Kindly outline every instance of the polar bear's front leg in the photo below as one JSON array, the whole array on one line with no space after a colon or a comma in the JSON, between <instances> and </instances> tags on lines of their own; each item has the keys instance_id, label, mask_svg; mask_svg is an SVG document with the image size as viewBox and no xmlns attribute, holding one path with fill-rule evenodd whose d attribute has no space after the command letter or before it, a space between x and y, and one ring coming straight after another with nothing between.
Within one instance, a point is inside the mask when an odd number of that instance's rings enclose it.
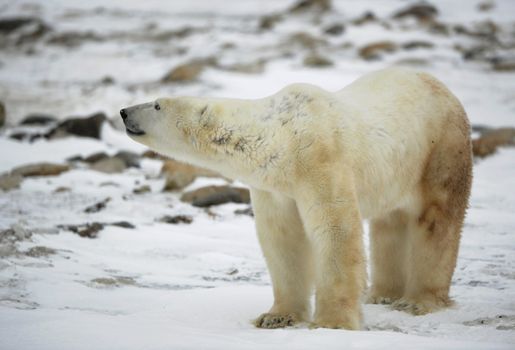
<instances>
[{"instance_id":1,"label":"polar bear's front leg","mask_svg":"<svg viewBox=\"0 0 515 350\"><path fill-rule=\"evenodd\" d=\"M307 321L309 317L309 298L312 286L312 259L311 248L303 228L295 202L291 199L283 196L251 188L251 197L256 220L256 225L259 241L263 251L273 283L274 303L270 311L261 315L255 322L256 326L262 328L275 328L291 326L300 321Z\"/></svg>"},{"instance_id":2,"label":"polar bear's front leg","mask_svg":"<svg viewBox=\"0 0 515 350\"><path fill-rule=\"evenodd\" d=\"M360 302L366 283L366 268L362 238L362 225L359 210L354 192L350 185L345 183L332 184L323 180L310 188L303 188L297 201L302 219L308 235L312 241L315 265L316 301L316 307L313 327L340 328L354 330L359 329L361 324L361 309Z\"/></svg>"}]
</instances>

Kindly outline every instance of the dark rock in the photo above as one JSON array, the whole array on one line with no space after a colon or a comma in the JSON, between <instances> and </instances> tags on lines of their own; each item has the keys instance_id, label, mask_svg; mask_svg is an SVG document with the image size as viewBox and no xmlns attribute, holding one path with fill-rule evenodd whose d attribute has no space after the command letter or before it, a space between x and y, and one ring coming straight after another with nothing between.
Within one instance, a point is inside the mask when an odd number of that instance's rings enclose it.
<instances>
[{"instance_id":1,"label":"dark rock","mask_svg":"<svg viewBox=\"0 0 515 350\"><path fill-rule=\"evenodd\" d=\"M134 189L133 192L135 194L141 194L151 192L151 189L149 185L143 185L139 187Z\"/></svg>"},{"instance_id":2,"label":"dark rock","mask_svg":"<svg viewBox=\"0 0 515 350\"><path fill-rule=\"evenodd\" d=\"M254 215L253 210L251 206L247 207L249 208L242 209L238 209L234 211L234 214L239 215L247 215L253 217L254 217Z\"/></svg>"},{"instance_id":3,"label":"dark rock","mask_svg":"<svg viewBox=\"0 0 515 350\"><path fill-rule=\"evenodd\" d=\"M458 34L469 36L475 38L489 40L493 41L497 41L496 36L499 30L498 26L493 22L489 20L479 22L475 22L471 27L459 24L453 27L454 31Z\"/></svg>"},{"instance_id":4,"label":"dark rock","mask_svg":"<svg viewBox=\"0 0 515 350\"><path fill-rule=\"evenodd\" d=\"M390 41L378 41L380 42L375 42L362 47L359 50L359 55L363 58L367 60L378 59L382 53L389 52L393 52L397 49L397 45Z\"/></svg>"},{"instance_id":5,"label":"dark rock","mask_svg":"<svg viewBox=\"0 0 515 350\"><path fill-rule=\"evenodd\" d=\"M109 201L111 201L111 199L112 198L108 197L107 198L84 209L84 212L87 213L95 213L100 211L104 209Z\"/></svg>"},{"instance_id":6,"label":"dark rock","mask_svg":"<svg viewBox=\"0 0 515 350\"><path fill-rule=\"evenodd\" d=\"M91 165L91 169L97 171L102 172L107 174L111 174L123 172L127 167L125 161L117 157L106 157L108 158L103 158L95 162Z\"/></svg>"},{"instance_id":7,"label":"dark rock","mask_svg":"<svg viewBox=\"0 0 515 350\"><path fill-rule=\"evenodd\" d=\"M4 34L8 34L15 31L33 24L42 23L38 18L28 17L14 17L10 18L0 18L0 33Z\"/></svg>"},{"instance_id":8,"label":"dark rock","mask_svg":"<svg viewBox=\"0 0 515 350\"><path fill-rule=\"evenodd\" d=\"M5 107L3 103L3 102L0 101L0 129L5 124L6 116Z\"/></svg>"},{"instance_id":9,"label":"dark rock","mask_svg":"<svg viewBox=\"0 0 515 350\"><path fill-rule=\"evenodd\" d=\"M208 58L206 59L196 59L186 63L181 64L177 66L168 72L160 81L164 83L183 82L190 82L196 80L200 75L206 67L216 65L216 60L213 58Z\"/></svg>"},{"instance_id":10,"label":"dark rock","mask_svg":"<svg viewBox=\"0 0 515 350\"><path fill-rule=\"evenodd\" d=\"M294 4L289 10L290 14L291 13L325 12L331 9L331 0L300 0Z\"/></svg>"},{"instance_id":11,"label":"dark rock","mask_svg":"<svg viewBox=\"0 0 515 350\"><path fill-rule=\"evenodd\" d=\"M103 159L109 158L109 155L104 152L99 152L92 154L84 158L78 160L81 160L87 163L92 164L97 162Z\"/></svg>"},{"instance_id":12,"label":"dark rock","mask_svg":"<svg viewBox=\"0 0 515 350\"><path fill-rule=\"evenodd\" d=\"M402 45L402 48L408 50L423 48L433 48L434 46L434 44L427 41L416 40L408 42L407 42Z\"/></svg>"},{"instance_id":13,"label":"dark rock","mask_svg":"<svg viewBox=\"0 0 515 350\"><path fill-rule=\"evenodd\" d=\"M43 114L31 114L24 118L20 123L20 125L46 125L51 124L57 122L57 120L54 116Z\"/></svg>"},{"instance_id":14,"label":"dark rock","mask_svg":"<svg viewBox=\"0 0 515 350\"><path fill-rule=\"evenodd\" d=\"M366 11L364 14L359 17L354 19L351 23L355 25L359 26L377 21L378 19L374 13L370 11Z\"/></svg>"},{"instance_id":15,"label":"dark rock","mask_svg":"<svg viewBox=\"0 0 515 350\"><path fill-rule=\"evenodd\" d=\"M271 29L284 18L279 14L272 14L270 15L266 15L260 18L258 26L260 30L269 30Z\"/></svg>"},{"instance_id":16,"label":"dark rock","mask_svg":"<svg viewBox=\"0 0 515 350\"><path fill-rule=\"evenodd\" d=\"M510 59L508 58L496 58L492 60L492 66L493 70L501 72L515 71L515 57Z\"/></svg>"},{"instance_id":17,"label":"dark rock","mask_svg":"<svg viewBox=\"0 0 515 350\"><path fill-rule=\"evenodd\" d=\"M334 24L325 28L324 31L327 34L336 36L339 35L343 34L345 30L345 26L342 24Z\"/></svg>"},{"instance_id":18,"label":"dark rock","mask_svg":"<svg viewBox=\"0 0 515 350\"><path fill-rule=\"evenodd\" d=\"M327 41L323 39L314 36L308 33L304 32L298 32L290 35L286 42L286 44L292 45L296 45L312 50L320 46L327 46Z\"/></svg>"},{"instance_id":19,"label":"dark rock","mask_svg":"<svg viewBox=\"0 0 515 350\"><path fill-rule=\"evenodd\" d=\"M486 157L495 153L499 147L506 146L515 146L515 128L507 127L505 128L500 128L496 129L484 130L482 134L479 138L472 140L473 152L474 156L481 158Z\"/></svg>"},{"instance_id":20,"label":"dark rock","mask_svg":"<svg viewBox=\"0 0 515 350\"><path fill-rule=\"evenodd\" d=\"M135 229L135 225L132 224L126 221L122 221L118 222L115 222L107 224L104 225L107 225L114 226L123 228L128 229Z\"/></svg>"},{"instance_id":21,"label":"dark rock","mask_svg":"<svg viewBox=\"0 0 515 350\"><path fill-rule=\"evenodd\" d=\"M45 257L56 254L57 252L55 249L43 246L37 246L30 248L28 251L24 252L25 255L36 258Z\"/></svg>"},{"instance_id":22,"label":"dark rock","mask_svg":"<svg viewBox=\"0 0 515 350\"><path fill-rule=\"evenodd\" d=\"M239 188L228 186L208 186L184 193L181 197L181 201L186 202L198 207L205 207L233 202L234 203L250 203L250 194L248 190L244 188Z\"/></svg>"},{"instance_id":23,"label":"dark rock","mask_svg":"<svg viewBox=\"0 0 515 350\"><path fill-rule=\"evenodd\" d=\"M2 174L4 175L0 175L0 190L4 191L8 191L13 189L18 188L23 180L23 176L22 176L18 174Z\"/></svg>"},{"instance_id":24,"label":"dark rock","mask_svg":"<svg viewBox=\"0 0 515 350\"><path fill-rule=\"evenodd\" d=\"M479 3L478 2L477 9L482 12L486 12L492 10L496 5L494 1L490 0L486 0Z\"/></svg>"},{"instance_id":25,"label":"dark rock","mask_svg":"<svg viewBox=\"0 0 515 350\"><path fill-rule=\"evenodd\" d=\"M329 59L325 57L321 56L317 54L310 54L304 58L303 63L305 66L314 67L328 67L333 65L333 62Z\"/></svg>"},{"instance_id":26,"label":"dark rock","mask_svg":"<svg viewBox=\"0 0 515 350\"><path fill-rule=\"evenodd\" d=\"M99 42L104 39L92 32L83 32L67 31L69 32L57 33L51 36L47 41L48 44L67 47L72 48L76 47L86 42Z\"/></svg>"},{"instance_id":27,"label":"dark rock","mask_svg":"<svg viewBox=\"0 0 515 350\"><path fill-rule=\"evenodd\" d=\"M88 117L82 118L70 118L58 124L56 128L53 129L44 136L51 139L55 138L72 135L100 139L103 124L107 119L104 113L97 113Z\"/></svg>"},{"instance_id":28,"label":"dark rock","mask_svg":"<svg viewBox=\"0 0 515 350\"><path fill-rule=\"evenodd\" d=\"M393 14L393 18L398 19L409 17L413 17L420 21L429 22L433 20L438 14L438 9L432 5L427 3L422 2L422 3L411 5Z\"/></svg>"},{"instance_id":29,"label":"dark rock","mask_svg":"<svg viewBox=\"0 0 515 350\"><path fill-rule=\"evenodd\" d=\"M14 175L19 175L24 177L41 176L55 176L67 171L71 168L67 165L57 164L52 163L48 163L42 162L44 163L38 163L20 166L13 169L9 172Z\"/></svg>"},{"instance_id":30,"label":"dark rock","mask_svg":"<svg viewBox=\"0 0 515 350\"><path fill-rule=\"evenodd\" d=\"M190 224L193 222L193 218L191 216L187 215L178 215L172 216L166 215L157 220L159 222L171 224L178 224L182 223L186 224Z\"/></svg>"},{"instance_id":31,"label":"dark rock","mask_svg":"<svg viewBox=\"0 0 515 350\"><path fill-rule=\"evenodd\" d=\"M435 21L434 21L430 24L429 28L429 32L435 34L448 36L451 32L451 31L450 27L446 24Z\"/></svg>"},{"instance_id":32,"label":"dark rock","mask_svg":"<svg viewBox=\"0 0 515 350\"><path fill-rule=\"evenodd\" d=\"M102 78L100 82L103 85L113 85L115 82L114 78L110 76L106 76Z\"/></svg>"},{"instance_id":33,"label":"dark rock","mask_svg":"<svg viewBox=\"0 0 515 350\"><path fill-rule=\"evenodd\" d=\"M61 186L57 188L52 192L57 193L70 192L72 188L64 186Z\"/></svg>"},{"instance_id":34,"label":"dark rock","mask_svg":"<svg viewBox=\"0 0 515 350\"><path fill-rule=\"evenodd\" d=\"M104 224L103 224L96 222L92 222L94 223L89 223L81 225L62 225L58 226L59 228L67 230L77 234L81 237L90 238L95 238L98 236L98 232L102 230L104 228Z\"/></svg>"}]
</instances>

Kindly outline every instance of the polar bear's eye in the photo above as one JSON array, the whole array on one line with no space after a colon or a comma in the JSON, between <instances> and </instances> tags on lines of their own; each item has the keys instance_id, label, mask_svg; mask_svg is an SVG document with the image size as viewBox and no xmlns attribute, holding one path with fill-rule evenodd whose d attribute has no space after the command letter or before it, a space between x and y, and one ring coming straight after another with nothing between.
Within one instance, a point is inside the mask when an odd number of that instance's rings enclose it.
<instances>
[{"instance_id":1,"label":"polar bear's eye","mask_svg":"<svg viewBox=\"0 0 515 350\"><path fill-rule=\"evenodd\" d=\"M159 105L159 104L156 103L155 106L155 110L160 110L161 109Z\"/></svg>"}]
</instances>

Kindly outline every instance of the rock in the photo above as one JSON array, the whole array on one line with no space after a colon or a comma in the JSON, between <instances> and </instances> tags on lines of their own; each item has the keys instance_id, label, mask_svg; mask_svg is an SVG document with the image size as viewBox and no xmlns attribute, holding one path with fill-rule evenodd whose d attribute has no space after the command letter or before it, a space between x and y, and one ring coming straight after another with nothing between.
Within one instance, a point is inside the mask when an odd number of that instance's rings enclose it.
<instances>
[{"instance_id":1,"label":"rock","mask_svg":"<svg viewBox=\"0 0 515 350\"><path fill-rule=\"evenodd\" d=\"M329 59L325 57L315 54L310 54L304 58L303 63L305 66L314 67L328 67L333 65L333 62Z\"/></svg>"},{"instance_id":2,"label":"rock","mask_svg":"<svg viewBox=\"0 0 515 350\"><path fill-rule=\"evenodd\" d=\"M201 176L208 177L220 177L220 175L212 171L169 159L164 161L161 171L161 174L165 176L166 181L164 189L166 191L172 191L179 190L185 187L194 181L197 177Z\"/></svg>"},{"instance_id":3,"label":"rock","mask_svg":"<svg viewBox=\"0 0 515 350\"><path fill-rule=\"evenodd\" d=\"M251 206L248 207L244 209L238 209L234 211L234 214L239 215L247 215L253 217L254 217L254 215L253 210Z\"/></svg>"},{"instance_id":4,"label":"rock","mask_svg":"<svg viewBox=\"0 0 515 350\"><path fill-rule=\"evenodd\" d=\"M22 125L39 126L43 126L57 122L57 120L54 116L43 114L31 114L27 116L18 124Z\"/></svg>"},{"instance_id":5,"label":"rock","mask_svg":"<svg viewBox=\"0 0 515 350\"><path fill-rule=\"evenodd\" d=\"M23 253L27 256L28 256L36 258L45 257L56 254L57 252L55 249L43 246L35 246Z\"/></svg>"},{"instance_id":6,"label":"rock","mask_svg":"<svg viewBox=\"0 0 515 350\"><path fill-rule=\"evenodd\" d=\"M418 40L413 40L415 41L410 41L403 44L402 47L404 49L409 50L421 48L433 48L434 46L434 44L430 42L426 41Z\"/></svg>"},{"instance_id":7,"label":"rock","mask_svg":"<svg viewBox=\"0 0 515 350\"><path fill-rule=\"evenodd\" d=\"M496 36L499 30L499 28L497 24L489 20L485 20L487 21L475 22L473 23L472 28L464 25L458 24L453 27L454 31L458 34L469 36L475 38L495 41L497 40Z\"/></svg>"},{"instance_id":8,"label":"rock","mask_svg":"<svg viewBox=\"0 0 515 350\"><path fill-rule=\"evenodd\" d=\"M47 40L47 44L62 46L69 48L74 48L84 43L89 41L98 42L104 40L96 34L92 32L84 32L68 31L66 32L58 33L53 35Z\"/></svg>"},{"instance_id":9,"label":"rock","mask_svg":"<svg viewBox=\"0 0 515 350\"><path fill-rule=\"evenodd\" d=\"M240 73L251 74L259 74L264 72L266 61L265 59L260 59L253 62L242 63L238 63L227 65L218 65L217 67L223 70Z\"/></svg>"},{"instance_id":10,"label":"rock","mask_svg":"<svg viewBox=\"0 0 515 350\"><path fill-rule=\"evenodd\" d=\"M234 203L250 203L250 194L247 189L228 186L208 186L184 193L181 197L181 201L186 202L198 207L205 207L233 202Z\"/></svg>"},{"instance_id":11,"label":"rock","mask_svg":"<svg viewBox=\"0 0 515 350\"><path fill-rule=\"evenodd\" d=\"M13 169L9 172L13 175L19 175L23 177L42 176L55 176L67 171L71 168L67 165L57 164L51 163L41 162L43 163L38 163L20 166Z\"/></svg>"},{"instance_id":12,"label":"rock","mask_svg":"<svg viewBox=\"0 0 515 350\"><path fill-rule=\"evenodd\" d=\"M343 34L345 30L345 26L342 24L334 24L329 26L324 29L324 33L335 36Z\"/></svg>"},{"instance_id":13,"label":"rock","mask_svg":"<svg viewBox=\"0 0 515 350\"><path fill-rule=\"evenodd\" d=\"M0 175L0 190L4 191L8 191L13 189L18 188L23 180L23 176L22 176L18 174L2 174L4 175Z\"/></svg>"},{"instance_id":14,"label":"rock","mask_svg":"<svg viewBox=\"0 0 515 350\"><path fill-rule=\"evenodd\" d=\"M121 221L119 222L115 222L107 224L104 225L107 225L114 226L123 228L128 229L134 229L135 227L136 226L126 221Z\"/></svg>"},{"instance_id":15,"label":"rock","mask_svg":"<svg viewBox=\"0 0 515 350\"><path fill-rule=\"evenodd\" d=\"M331 9L331 0L300 0L292 6L289 10L290 13L300 13L325 12Z\"/></svg>"},{"instance_id":16,"label":"rock","mask_svg":"<svg viewBox=\"0 0 515 350\"><path fill-rule=\"evenodd\" d=\"M135 194L141 194L151 192L151 189L149 185L144 185L134 189L133 192Z\"/></svg>"},{"instance_id":17,"label":"rock","mask_svg":"<svg viewBox=\"0 0 515 350\"><path fill-rule=\"evenodd\" d=\"M14 17L10 18L0 18L0 34L9 34L29 25L36 24L42 22L38 18L30 17Z\"/></svg>"},{"instance_id":18,"label":"rock","mask_svg":"<svg viewBox=\"0 0 515 350\"><path fill-rule=\"evenodd\" d=\"M77 234L81 237L90 238L95 238L98 236L98 232L102 230L105 226L103 224L96 222L92 222L94 223L89 223L81 225L62 225L58 226L59 228L67 230Z\"/></svg>"},{"instance_id":19,"label":"rock","mask_svg":"<svg viewBox=\"0 0 515 350\"><path fill-rule=\"evenodd\" d=\"M88 117L82 118L70 118L58 124L56 128L53 129L44 136L51 139L61 137L65 137L71 135L100 139L103 124L107 119L104 113L96 113Z\"/></svg>"},{"instance_id":20,"label":"rock","mask_svg":"<svg viewBox=\"0 0 515 350\"><path fill-rule=\"evenodd\" d=\"M413 17L420 21L425 22L429 22L433 20L438 14L437 8L432 5L427 3L422 2L418 4L411 5L393 14L393 18L400 19L408 17Z\"/></svg>"},{"instance_id":21,"label":"rock","mask_svg":"<svg viewBox=\"0 0 515 350\"><path fill-rule=\"evenodd\" d=\"M501 72L515 71L515 58L508 59L504 58L503 59L497 58L493 60L492 65L493 70Z\"/></svg>"},{"instance_id":22,"label":"rock","mask_svg":"<svg viewBox=\"0 0 515 350\"><path fill-rule=\"evenodd\" d=\"M359 17L351 21L352 24L359 26L377 21L378 19L374 13L370 11L366 11L364 14Z\"/></svg>"},{"instance_id":23,"label":"rock","mask_svg":"<svg viewBox=\"0 0 515 350\"><path fill-rule=\"evenodd\" d=\"M477 9L482 12L486 12L492 10L496 5L494 1L492 0L488 0L478 3L477 8Z\"/></svg>"},{"instance_id":24,"label":"rock","mask_svg":"<svg viewBox=\"0 0 515 350\"><path fill-rule=\"evenodd\" d=\"M449 36L451 32L449 25L435 21L434 21L430 24L429 31L430 32L434 34Z\"/></svg>"},{"instance_id":25,"label":"rock","mask_svg":"<svg viewBox=\"0 0 515 350\"><path fill-rule=\"evenodd\" d=\"M199 77L202 72L206 67L216 65L216 60L212 58L205 59L196 59L190 62L181 64L177 66L168 72L160 81L164 83L181 82L190 82L195 80Z\"/></svg>"},{"instance_id":26,"label":"rock","mask_svg":"<svg viewBox=\"0 0 515 350\"><path fill-rule=\"evenodd\" d=\"M259 29L264 30L269 30L273 28L277 23L281 21L283 17L279 14L272 14L270 15L266 15L262 17L259 21L258 25Z\"/></svg>"},{"instance_id":27,"label":"rock","mask_svg":"<svg viewBox=\"0 0 515 350\"><path fill-rule=\"evenodd\" d=\"M131 286L137 285L137 283L135 279L131 277L125 276L118 276L111 278L112 277L106 278L105 277L92 279L89 284L92 287L97 287L108 288L112 287Z\"/></svg>"},{"instance_id":28,"label":"rock","mask_svg":"<svg viewBox=\"0 0 515 350\"><path fill-rule=\"evenodd\" d=\"M427 60L423 58L403 58L395 62L395 65L406 66L412 66L417 67L428 66L429 64L428 60Z\"/></svg>"},{"instance_id":29,"label":"rock","mask_svg":"<svg viewBox=\"0 0 515 350\"><path fill-rule=\"evenodd\" d=\"M397 50L397 45L390 41L378 41L380 42L375 42L362 47L359 50L359 55L364 59L369 60L376 59L380 58L380 54L387 52L393 52Z\"/></svg>"},{"instance_id":30,"label":"rock","mask_svg":"<svg viewBox=\"0 0 515 350\"><path fill-rule=\"evenodd\" d=\"M294 45L298 45L311 50L317 48L315 47L323 46L327 45L327 41L323 39L314 36L308 33L304 32L298 32L290 35L285 44Z\"/></svg>"},{"instance_id":31,"label":"rock","mask_svg":"<svg viewBox=\"0 0 515 350\"><path fill-rule=\"evenodd\" d=\"M180 224L178 223L190 224L193 222L193 218L191 216L187 215L178 215L172 216L166 215L157 220L159 222L171 224Z\"/></svg>"},{"instance_id":32,"label":"rock","mask_svg":"<svg viewBox=\"0 0 515 350\"><path fill-rule=\"evenodd\" d=\"M497 151L498 147L505 146L515 146L515 128L505 127L507 128L502 128L487 130L477 139L472 140L473 152L474 156L481 158L483 158L493 154Z\"/></svg>"},{"instance_id":33,"label":"rock","mask_svg":"<svg viewBox=\"0 0 515 350\"><path fill-rule=\"evenodd\" d=\"M69 160L74 161L81 161L85 162L89 164L93 164L99 161L104 159L109 158L109 155L104 152L98 152L90 155L84 158L80 156L74 157L69 159Z\"/></svg>"},{"instance_id":34,"label":"rock","mask_svg":"<svg viewBox=\"0 0 515 350\"><path fill-rule=\"evenodd\" d=\"M106 208L107 203L111 201L111 199L112 198L108 197L103 200L85 208L84 211L86 213L96 213Z\"/></svg>"},{"instance_id":35,"label":"rock","mask_svg":"<svg viewBox=\"0 0 515 350\"><path fill-rule=\"evenodd\" d=\"M166 160L170 160L170 159L166 157L159 154L152 150L148 150L141 154L141 157L146 158L161 160L165 161Z\"/></svg>"},{"instance_id":36,"label":"rock","mask_svg":"<svg viewBox=\"0 0 515 350\"><path fill-rule=\"evenodd\" d=\"M0 128L4 126L6 118L5 106L4 106L3 102L0 101Z\"/></svg>"},{"instance_id":37,"label":"rock","mask_svg":"<svg viewBox=\"0 0 515 350\"><path fill-rule=\"evenodd\" d=\"M41 19L33 17L12 17L10 18L6 18L0 19L0 35L9 36L10 38L9 42L13 43L18 46L22 45L29 42L33 42L39 39L46 34L51 31L50 27L44 23Z\"/></svg>"},{"instance_id":38,"label":"rock","mask_svg":"<svg viewBox=\"0 0 515 350\"><path fill-rule=\"evenodd\" d=\"M109 174L119 173L124 171L127 167L125 162L121 159L117 157L106 157L108 158L103 158L93 163L90 168L93 170Z\"/></svg>"},{"instance_id":39,"label":"rock","mask_svg":"<svg viewBox=\"0 0 515 350\"><path fill-rule=\"evenodd\" d=\"M113 85L115 82L114 78L111 76L105 76L100 80L100 84L105 85Z\"/></svg>"},{"instance_id":40,"label":"rock","mask_svg":"<svg viewBox=\"0 0 515 350\"><path fill-rule=\"evenodd\" d=\"M71 192L71 188L69 187L63 186L59 186L61 187L57 187L53 192L54 193L60 193L67 192Z\"/></svg>"},{"instance_id":41,"label":"rock","mask_svg":"<svg viewBox=\"0 0 515 350\"><path fill-rule=\"evenodd\" d=\"M113 156L120 159L125 163L126 167L134 167L139 168L140 164L140 156L137 154L133 152L125 151L120 151Z\"/></svg>"}]
</instances>

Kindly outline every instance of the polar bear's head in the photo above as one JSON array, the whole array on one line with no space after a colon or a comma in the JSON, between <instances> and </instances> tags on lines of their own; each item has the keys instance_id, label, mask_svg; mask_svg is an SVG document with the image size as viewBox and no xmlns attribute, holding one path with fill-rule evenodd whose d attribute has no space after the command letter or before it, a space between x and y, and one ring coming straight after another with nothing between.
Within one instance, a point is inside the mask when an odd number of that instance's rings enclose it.
<instances>
[{"instance_id":1,"label":"polar bear's head","mask_svg":"<svg viewBox=\"0 0 515 350\"><path fill-rule=\"evenodd\" d=\"M197 163L196 159L199 154L204 158L214 152L209 142L204 142L211 137L211 133L218 128L217 109L210 105L209 100L191 97L179 97L175 98L161 98L154 101L125 108L119 111L125 125L127 134L134 140L147 146L160 153L188 162Z\"/></svg>"}]
</instances>

